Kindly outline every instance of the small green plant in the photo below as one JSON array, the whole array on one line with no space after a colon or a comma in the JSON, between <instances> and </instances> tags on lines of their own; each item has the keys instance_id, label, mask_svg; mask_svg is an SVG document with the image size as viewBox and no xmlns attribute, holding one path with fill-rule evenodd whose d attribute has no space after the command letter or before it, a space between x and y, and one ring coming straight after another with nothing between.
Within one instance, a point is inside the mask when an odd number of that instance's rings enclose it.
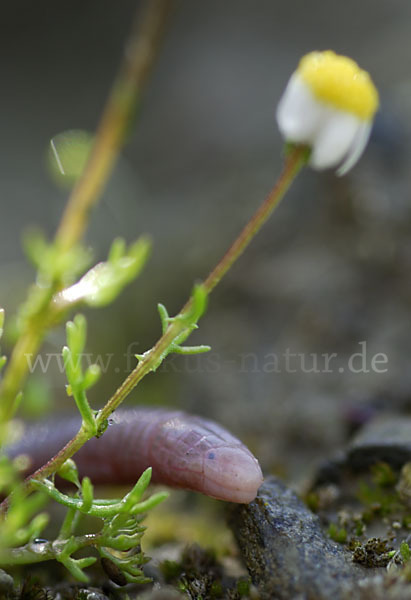
<instances>
[{"instance_id":1,"label":"small green plant","mask_svg":"<svg viewBox=\"0 0 411 600\"><path fill-rule=\"evenodd\" d=\"M347 531L346 529L342 527L338 527L335 523L331 523L328 529L328 534L332 540L333 540L339 543L346 543L347 539Z\"/></svg>"},{"instance_id":2,"label":"small green plant","mask_svg":"<svg viewBox=\"0 0 411 600\"><path fill-rule=\"evenodd\" d=\"M100 307L113 302L125 286L138 276L149 255L150 243L147 238L141 238L127 247L121 238L113 242L107 260L92 266L92 252L81 243L91 208L97 201L115 163L116 158L127 133L131 115L155 56L170 7L170 0L151 0L140 23L133 28L130 44L133 50L127 53L108 101L91 150L91 139L87 137L87 147L75 152L72 145L60 154L53 152L66 183L74 184L67 207L54 240L48 242L40 231L31 231L24 238L24 250L37 271L36 282L29 291L27 298L10 322L9 336L15 343L9 359L0 356L0 370L5 369L0 384L0 445L6 445L14 439L15 427L11 422L19 407L29 369L29 359L35 357L48 330L60 324L72 310L81 305ZM144 514L168 496L165 491L143 499L151 477L151 468L145 471L130 492L120 499L100 500L94 497L92 484L88 478L79 481L75 464L70 458L87 440L104 432L109 414L117 406L112 404L105 414L92 409L87 398L87 392L100 378L100 368L94 363L83 370L81 356L86 344L86 321L83 315L78 315L66 325L67 343L62 352L67 378L67 393L73 397L82 418L81 429L67 452L61 452L28 481L22 482L21 474L28 468L23 456L13 460L4 455L0 456L0 493L8 498L2 504L0 518L0 566L34 563L54 559L62 563L76 579L85 582L88 578L84 569L97 561L95 556L73 557L80 549L95 548L105 564L117 569L124 583L146 581L140 567L147 561L139 545L145 528L140 524ZM56 540L46 541L39 537L50 519L44 508L50 499L67 507L67 513ZM193 303L175 327L179 342L193 329L200 314L198 294L194 294ZM79 534L79 525L83 514L98 517L102 523L99 533ZM53 485L55 472L78 487L73 497L62 493ZM4 310L0 308L0 339L3 333L5 317ZM174 337L163 351L164 358L173 347Z\"/></svg>"},{"instance_id":3,"label":"small green plant","mask_svg":"<svg viewBox=\"0 0 411 600\"><path fill-rule=\"evenodd\" d=\"M318 161L317 153L325 150L317 139L287 136L289 142L283 171L272 190L223 257L203 282L194 286L189 299L177 315L170 317L163 304L158 306L162 329L161 335L152 348L136 356L137 365L99 411L89 405L87 393L100 377L100 368L95 363L84 369L80 359L86 344L86 319L79 314L66 324L67 344L63 349L68 395L72 397L81 416L81 425L77 434L54 456L24 482L21 476L27 466L22 458L12 460L3 455L0 459L0 494L7 496L1 506L0 521L0 566L11 566L55 559L64 565L77 580L88 581L84 570L97 560L93 555L77 558L73 556L80 550L97 549L107 571L114 572L116 580L124 583L146 581L141 568L146 560L140 545L144 529L141 523L143 514L165 499L168 494L161 492L142 499L152 476L150 468L144 472L129 493L120 499L104 500L95 498L92 483L86 476L80 481L72 457L90 438L103 436L110 416L145 376L156 371L170 353L194 354L209 351L209 346L183 346L207 308L208 296L239 257L279 203L299 171L309 160L316 169L328 166ZM134 29L119 74L109 98L91 148L80 158L84 168L71 164L70 175L76 180L54 239L48 242L41 233L31 232L25 239L25 251L37 270L36 281L10 326L10 336L15 339L10 358L0 357L0 367L4 372L0 385L0 444L7 446L15 432L11 423L18 410L29 371L28 357L35 357L48 331L67 319L71 311L82 305L94 307L104 306L115 300L125 286L138 276L148 257L150 244L144 237L128 246L120 238L113 242L107 260L92 266L92 255L82 242L91 210L99 198L129 131L132 116L154 59L170 8L170 0L150 0L145 15ZM363 129L360 146L347 150L339 143L334 163L344 161L344 171L353 164L362 150L378 100L370 82L361 91L363 104L373 99L365 114L348 102L359 69L351 60L324 52L326 73L332 63L351 77L352 86L342 90L337 102L338 108L355 115L355 137ZM50 499L66 507L67 512L56 539L49 541L40 538L49 518L44 509ZM97 533L79 533L79 526L83 514L99 518L102 526ZM74 484L77 490L72 496L59 492L53 481L56 473ZM286 91L279 117L281 130L290 108ZM316 80L308 77L303 68L305 85L316 87ZM0 337L3 331L4 311L0 308ZM57 157L62 174L62 157ZM320 105L325 99L320 95L318 101Z\"/></svg>"},{"instance_id":4,"label":"small green plant","mask_svg":"<svg viewBox=\"0 0 411 600\"><path fill-rule=\"evenodd\" d=\"M411 557L411 551L407 542L403 541L400 545L400 551L401 557L404 563L410 561Z\"/></svg>"},{"instance_id":5,"label":"small green plant","mask_svg":"<svg viewBox=\"0 0 411 600\"><path fill-rule=\"evenodd\" d=\"M9 548L0 555L0 562L5 565L27 564L54 559L63 564L78 581L88 582L88 576L83 572L85 568L95 563L97 559L92 556L80 559L73 558L73 554L82 549L92 547L96 548L101 557L114 563L124 575L126 582L135 582L139 583L147 581L140 568L147 560L140 548L140 544L144 529L141 525L142 515L167 497L167 492L160 492L143 501L141 499L150 481L152 469L147 469L131 491L121 499L105 500L94 499L93 487L89 478L84 477L80 485L74 461L68 460L57 473L77 486L78 492L73 496L66 495L59 491L51 480L35 481L34 486L40 493L35 496L44 499L48 496L69 509L57 537L54 541L41 540L37 536L48 521L38 514L36 527L32 527L20 541L30 539L28 543L17 548ZM76 535L82 515L91 515L102 520L101 530L97 533L82 535Z\"/></svg>"}]
</instances>

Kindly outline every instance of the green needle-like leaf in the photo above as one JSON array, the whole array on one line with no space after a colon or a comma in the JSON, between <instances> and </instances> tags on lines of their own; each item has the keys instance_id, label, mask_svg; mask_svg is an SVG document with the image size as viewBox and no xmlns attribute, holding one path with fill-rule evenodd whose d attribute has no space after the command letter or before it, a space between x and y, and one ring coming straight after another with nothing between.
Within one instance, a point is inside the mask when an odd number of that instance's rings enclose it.
<instances>
[{"instance_id":1,"label":"green needle-like leaf","mask_svg":"<svg viewBox=\"0 0 411 600\"><path fill-rule=\"evenodd\" d=\"M131 491L126 495L122 501L124 511L128 511L133 506L140 501L142 496L146 490L150 482L152 474L152 468L148 467L143 473Z\"/></svg>"},{"instance_id":2,"label":"green needle-like leaf","mask_svg":"<svg viewBox=\"0 0 411 600\"><path fill-rule=\"evenodd\" d=\"M165 334L171 319L170 318L166 308L163 304L159 303L157 306L160 317L162 328L162 333Z\"/></svg>"},{"instance_id":3,"label":"green needle-like leaf","mask_svg":"<svg viewBox=\"0 0 411 600\"><path fill-rule=\"evenodd\" d=\"M175 346L173 350L174 353L185 355L191 355L208 352L211 350L211 347L207 345L201 345L197 346Z\"/></svg>"},{"instance_id":4,"label":"green needle-like leaf","mask_svg":"<svg viewBox=\"0 0 411 600\"><path fill-rule=\"evenodd\" d=\"M82 509L83 512L88 513L92 507L93 501L93 487L91 482L88 477L84 477L82 481L81 492L83 502Z\"/></svg>"}]
</instances>

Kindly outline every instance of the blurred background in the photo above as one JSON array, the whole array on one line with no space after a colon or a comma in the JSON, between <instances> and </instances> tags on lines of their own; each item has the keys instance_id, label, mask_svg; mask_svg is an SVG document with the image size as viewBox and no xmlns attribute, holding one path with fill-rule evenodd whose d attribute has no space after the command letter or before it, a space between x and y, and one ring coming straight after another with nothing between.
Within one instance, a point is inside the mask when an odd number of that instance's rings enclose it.
<instances>
[{"instance_id":1,"label":"blurred background","mask_svg":"<svg viewBox=\"0 0 411 600\"><path fill-rule=\"evenodd\" d=\"M214 418L248 443L266 470L295 480L307 475L319 459L332 455L356 427L378 412L411 410L411 212L410 187L411 49L410 45L411 7L409 0L348 0L344 2L249 0L180 0L142 104L138 123L98 208L94 212L86 239L102 261L113 238L121 234L130 242L143 233L151 234L154 246L152 257L140 278L109 308L86 312L89 322L89 353L101 356L107 373L93 393L94 406L101 405L135 364L133 354L148 349L161 333L156 304L163 301L172 315L184 304L194 281L205 277L273 185L282 165L282 144L275 120L275 108L288 78L305 52L330 48L349 55L370 72L381 93L381 107L368 150L353 171L340 180L333 174L304 171L271 221L211 297L208 311L191 342L212 345L211 354L198 357L170 357L156 376L147 377L127 402L178 407ZM118 66L136 5L135 0L114 3L106 0L39 1L17 0L3 4L0 28L1 83L0 240L0 302L10 315L23 298L34 275L21 250L21 234L31 225L39 225L50 237L57 227L68 193L51 178L46 158L52 136L70 129L94 130ZM37 369L34 385L47 386L55 410L68 411L72 401L65 396L63 376L51 361L46 380ZM64 328L50 334L41 354L59 353L64 342ZM337 354L329 369L324 369L323 354ZM370 367L376 354L387 356L377 370Z\"/></svg>"}]
</instances>

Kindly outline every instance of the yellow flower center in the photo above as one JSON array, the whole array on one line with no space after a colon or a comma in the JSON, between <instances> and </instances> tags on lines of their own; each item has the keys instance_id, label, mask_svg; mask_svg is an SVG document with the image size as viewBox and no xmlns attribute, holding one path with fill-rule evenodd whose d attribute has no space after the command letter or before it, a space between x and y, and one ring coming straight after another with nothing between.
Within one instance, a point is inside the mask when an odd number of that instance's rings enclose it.
<instances>
[{"instance_id":1,"label":"yellow flower center","mask_svg":"<svg viewBox=\"0 0 411 600\"><path fill-rule=\"evenodd\" d=\"M355 61L347 57L335 54L332 50L320 52L312 52L306 55L301 60L297 72L310 87L315 96L319 99L337 108L354 114L364 120L371 120L379 106L379 99L377 90L368 73L360 68Z\"/></svg>"}]
</instances>

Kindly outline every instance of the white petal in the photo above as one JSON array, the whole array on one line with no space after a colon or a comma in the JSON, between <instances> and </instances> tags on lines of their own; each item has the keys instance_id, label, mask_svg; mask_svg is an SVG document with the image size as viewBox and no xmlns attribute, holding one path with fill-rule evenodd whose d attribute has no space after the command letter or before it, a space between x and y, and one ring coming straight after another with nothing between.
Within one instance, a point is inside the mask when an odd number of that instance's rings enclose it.
<instances>
[{"instance_id":1,"label":"white petal","mask_svg":"<svg viewBox=\"0 0 411 600\"><path fill-rule=\"evenodd\" d=\"M310 165L316 169L324 169L336 166L341 163L348 154L361 127L362 123L358 117L350 113L327 107L323 107L323 120L318 130L312 147L312 151L310 159Z\"/></svg>"},{"instance_id":2,"label":"white petal","mask_svg":"<svg viewBox=\"0 0 411 600\"><path fill-rule=\"evenodd\" d=\"M286 140L297 143L305 143L312 146L319 125L323 117L324 105L315 98L308 86L296 72L291 77L278 106L276 115L279 128L281 133Z\"/></svg>"},{"instance_id":3,"label":"white petal","mask_svg":"<svg viewBox=\"0 0 411 600\"><path fill-rule=\"evenodd\" d=\"M347 173L355 164L359 159L363 152L366 146L371 132L372 126L371 122L363 122L361 125L344 161L337 171L337 175L341 176Z\"/></svg>"}]
</instances>

